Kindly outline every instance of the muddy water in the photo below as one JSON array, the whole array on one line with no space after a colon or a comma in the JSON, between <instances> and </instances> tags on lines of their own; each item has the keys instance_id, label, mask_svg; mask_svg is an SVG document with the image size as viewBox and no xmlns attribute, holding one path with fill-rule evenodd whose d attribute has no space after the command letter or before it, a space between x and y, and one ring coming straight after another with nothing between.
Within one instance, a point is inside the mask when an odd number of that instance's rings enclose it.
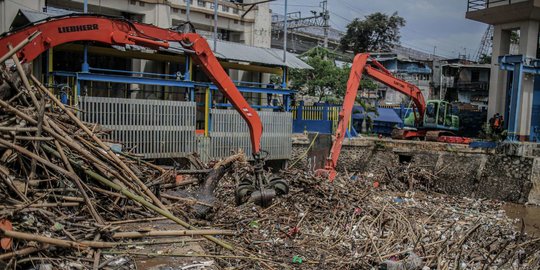
<instances>
[{"instance_id":1,"label":"muddy water","mask_svg":"<svg viewBox=\"0 0 540 270\"><path fill-rule=\"evenodd\" d=\"M502 206L503 211L505 209L506 214L509 218L518 219L523 219L525 226L525 232L530 235L536 237L540 237L540 206L527 206L519 204L507 203ZM521 222L517 222L516 225L517 229L521 229Z\"/></svg>"}]
</instances>

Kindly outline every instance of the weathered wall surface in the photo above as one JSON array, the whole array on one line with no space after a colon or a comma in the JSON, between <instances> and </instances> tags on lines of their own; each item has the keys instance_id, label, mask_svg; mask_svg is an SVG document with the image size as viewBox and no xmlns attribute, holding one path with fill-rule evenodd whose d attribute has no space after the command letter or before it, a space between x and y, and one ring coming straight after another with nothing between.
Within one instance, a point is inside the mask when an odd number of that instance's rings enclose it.
<instances>
[{"instance_id":1,"label":"weathered wall surface","mask_svg":"<svg viewBox=\"0 0 540 270\"><path fill-rule=\"evenodd\" d=\"M540 158L536 158L533 163L532 170L531 182L532 188L531 186L531 191L528 196L528 202L532 204L535 204L540 205Z\"/></svg>"},{"instance_id":2,"label":"weathered wall surface","mask_svg":"<svg viewBox=\"0 0 540 270\"><path fill-rule=\"evenodd\" d=\"M460 196L495 199L519 203L528 203L540 204L540 158L536 157L497 154L493 151L483 150L476 150L463 146L451 146L447 144L424 142L405 142L378 140L358 140L348 142L344 146L338 162L338 171L342 173L349 172L373 173L375 175L383 175L387 167L394 167L399 165L401 161L408 161L414 166L422 167L434 175L433 180L435 189L440 192ZM297 141L293 146L293 161L301 157L295 166L313 171L313 162L306 153L309 144L304 141Z\"/></svg>"}]
</instances>

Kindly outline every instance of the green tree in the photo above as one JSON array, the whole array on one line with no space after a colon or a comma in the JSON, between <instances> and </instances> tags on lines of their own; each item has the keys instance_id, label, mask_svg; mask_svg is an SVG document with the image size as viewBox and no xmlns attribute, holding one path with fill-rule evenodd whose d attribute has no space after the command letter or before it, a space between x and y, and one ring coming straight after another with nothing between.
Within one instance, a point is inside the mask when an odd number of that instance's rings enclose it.
<instances>
[{"instance_id":1,"label":"green tree","mask_svg":"<svg viewBox=\"0 0 540 270\"><path fill-rule=\"evenodd\" d=\"M325 99L325 97L338 95L345 90L348 76L347 70L336 65L335 62L335 56L329 51L321 47L316 47L301 55L301 58L314 69L290 69L289 78L291 82L290 88L298 91L303 94L318 97L320 102Z\"/></svg>"},{"instance_id":2,"label":"green tree","mask_svg":"<svg viewBox=\"0 0 540 270\"><path fill-rule=\"evenodd\" d=\"M492 55L483 54L480 56L479 63L482 64L490 64L491 62Z\"/></svg>"},{"instance_id":3,"label":"green tree","mask_svg":"<svg viewBox=\"0 0 540 270\"><path fill-rule=\"evenodd\" d=\"M347 25L347 31L340 41L340 46L343 51L351 51L355 54L363 52L389 52L395 45L399 44L400 38L400 28L404 26L406 22L404 18L400 17L397 12L393 13L391 16L379 12L367 15L363 21L357 18Z\"/></svg>"},{"instance_id":4,"label":"green tree","mask_svg":"<svg viewBox=\"0 0 540 270\"><path fill-rule=\"evenodd\" d=\"M322 47L315 47L299 57L314 69L291 69L289 73L290 88L296 90L305 95L315 96L319 98L319 102L324 101L331 103L341 103L345 94L350 71L350 65L345 65L342 67L335 65L335 59L339 56ZM379 87L377 84L365 76L363 76L360 88L364 90L375 90Z\"/></svg>"}]
</instances>

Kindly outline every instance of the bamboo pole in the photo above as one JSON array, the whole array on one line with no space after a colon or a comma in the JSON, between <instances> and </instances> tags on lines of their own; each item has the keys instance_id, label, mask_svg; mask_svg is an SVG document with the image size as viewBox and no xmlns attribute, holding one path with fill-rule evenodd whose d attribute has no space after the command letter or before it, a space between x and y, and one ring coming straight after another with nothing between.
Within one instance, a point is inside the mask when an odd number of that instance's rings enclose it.
<instances>
[{"instance_id":1,"label":"bamboo pole","mask_svg":"<svg viewBox=\"0 0 540 270\"><path fill-rule=\"evenodd\" d=\"M126 238L141 238L145 237L166 236L187 236L210 235L235 235L235 232L230 230L170 230L166 231L156 231L140 232L136 231L128 232L120 232L113 234L112 239Z\"/></svg>"},{"instance_id":2,"label":"bamboo pole","mask_svg":"<svg viewBox=\"0 0 540 270\"><path fill-rule=\"evenodd\" d=\"M89 170L85 170L86 174L99 181L103 184L121 193L127 197L135 201L140 203L146 207L152 210L186 228L191 229L197 229L193 226L175 216L168 211L162 209L145 200L141 197L132 193L107 179L99 175L94 172ZM230 250L234 250L233 246L212 236L204 235L205 238L221 246L226 249Z\"/></svg>"},{"instance_id":3,"label":"bamboo pole","mask_svg":"<svg viewBox=\"0 0 540 270\"><path fill-rule=\"evenodd\" d=\"M4 131L7 132L35 132L38 130L37 127L0 127L0 132Z\"/></svg>"},{"instance_id":4,"label":"bamboo pole","mask_svg":"<svg viewBox=\"0 0 540 270\"><path fill-rule=\"evenodd\" d=\"M38 251L45 249L47 245L43 245L39 247L29 247L18 250L3 254L0 255L0 262L1 260L5 261L13 257L20 256L25 256Z\"/></svg>"},{"instance_id":5,"label":"bamboo pole","mask_svg":"<svg viewBox=\"0 0 540 270\"><path fill-rule=\"evenodd\" d=\"M74 172L70 172L50 162L20 146L11 143L0 138L0 144L1 144L16 150L24 155L32 158L46 166L64 175L74 182L78 186L80 190L83 190L82 185L78 176ZM104 224L104 221L94 208L90 199L86 196L85 201L92 215L99 224Z\"/></svg>"},{"instance_id":6,"label":"bamboo pole","mask_svg":"<svg viewBox=\"0 0 540 270\"><path fill-rule=\"evenodd\" d=\"M90 212L98 224L105 224L104 220L94 207L93 202L92 202L84 188L83 184L79 177L77 177L77 179L75 183L79 191L83 197L84 201L88 207ZM60 159L61 157L62 161L69 172L75 174L75 172L72 167L71 164L65 155L65 154L60 144L56 139L54 142L56 148L60 154ZM48 122L45 122L46 126L50 126Z\"/></svg>"},{"instance_id":7,"label":"bamboo pole","mask_svg":"<svg viewBox=\"0 0 540 270\"><path fill-rule=\"evenodd\" d=\"M55 131L54 126L55 128L54 122L46 117L50 125L50 126L47 125L42 128L57 140L64 144L68 146L73 150L80 154L94 163L94 167L98 165L102 167L104 171L113 176L117 179L123 181L122 185L127 184L129 187L129 182L115 171L110 169L107 165L88 152L89 151L85 149L76 142L71 139L67 134L63 133L59 133ZM37 125L37 121L31 117L10 105L4 101L0 99L0 106L6 110L13 113L22 119L33 125ZM57 130L62 130L58 128Z\"/></svg>"},{"instance_id":8,"label":"bamboo pole","mask_svg":"<svg viewBox=\"0 0 540 270\"><path fill-rule=\"evenodd\" d=\"M40 136L42 137L32 136L15 136L14 138L15 140L24 141L32 141L36 142L47 141L52 141L55 139L52 137L46 137ZM5 135L4 138L6 138Z\"/></svg>"},{"instance_id":9,"label":"bamboo pole","mask_svg":"<svg viewBox=\"0 0 540 270\"><path fill-rule=\"evenodd\" d=\"M32 204L26 205L28 204L22 205L0 205L0 209L13 208L27 208L25 207L38 208L57 207L70 207L79 206L79 202L64 202L60 203L42 203Z\"/></svg>"},{"instance_id":10,"label":"bamboo pole","mask_svg":"<svg viewBox=\"0 0 540 270\"><path fill-rule=\"evenodd\" d=\"M117 169L111 168L103 161L91 153L90 150L86 149L83 144L74 140L59 126L55 122L48 118L50 126L60 135L62 139L63 138L68 142L62 142L71 148L71 149L76 151L84 157L93 162L94 167L104 174L109 177L110 175L114 176L119 184L124 185L133 189L136 190L130 181L119 173ZM143 192L140 194L144 196Z\"/></svg>"},{"instance_id":11,"label":"bamboo pole","mask_svg":"<svg viewBox=\"0 0 540 270\"><path fill-rule=\"evenodd\" d=\"M79 118L75 116L72 112L65 107L63 103L59 100L51 93L47 90L35 76L31 75L31 77L34 82L42 92L49 96L50 99L67 114L69 118L73 121L89 136L103 149L106 151L110 158L118 164L139 186L148 196L153 202L164 210L167 211L165 206L157 197L123 161L113 152L109 146L108 146L98 137L85 125L81 122Z\"/></svg>"},{"instance_id":12,"label":"bamboo pole","mask_svg":"<svg viewBox=\"0 0 540 270\"><path fill-rule=\"evenodd\" d=\"M114 225L126 224L131 223L137 223L153 221L160 221L168 219L165 217L152 217L150 218L133 219L127 220L122 220L109 222L109 224Z\"/></svg>"},{"instance_id":13,"label":"bamboo pole","mask_svg":"<svg viewBox=\"0 0 540 270\"><path fill-rule=\"evenodd\" d=\"M92 178L113 189L134 201L139 203L146 207L184 227L192 230L196 230L197 228L182 220L172 214L168 211L162 209L149 202L142 197L135 194L126 189L126 188L114 183L108 179L91 170L87 168L83 168L80 164L71 160L70 161L73 165L84 171L86 175ZM209 235L204 235L205 238L217 244L226 249L230 250L234 250L233 246L221 240ZM45 148L46 151L51 151L51 154L57 156L61 155L50 148Z\"/></svg>"},{"instance_id":14,"label":"bamboo pole","mask_svg":"<svg viewBox=\"0 0 540 270\"><path fill-rule=\"evenodd\" d=\"M59 239L55 238L38 235L21 232L15 231L11 231L0 228L0 233L4 237L30 241L35 241L52 245L57 246L68 248L85 248L89 247L94 248L111 248L116 247L117 244L112 242L84 241L76 242L75 241Z\"/></svg>"}]
</instances>

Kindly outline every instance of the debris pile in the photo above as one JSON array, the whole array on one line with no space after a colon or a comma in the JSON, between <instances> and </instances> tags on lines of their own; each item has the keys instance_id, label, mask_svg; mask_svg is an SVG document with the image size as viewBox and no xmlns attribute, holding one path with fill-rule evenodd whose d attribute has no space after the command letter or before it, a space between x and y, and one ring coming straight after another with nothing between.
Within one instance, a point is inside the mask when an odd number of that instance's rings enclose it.
<instances>
[{"instance_id":1,"label":"debris pile","mask_svg":"<svg viewBox=\"0 0 540 270\"><path fill-rule=\"evenodd\" d=\"M500 209L500 203L486 200L460 199L432 193L415 193L411 190L430 190L433 177L427 170L405 164L375 176L340 175L333 183L317 178L302 170L288 170L281 173L291 186L290 194L277 198L269 208L260 208L252 203L236 206L233 194L237 183L251 170L241 153L216 163L211 169L201 165L195 169L208 172L206 178L177 181L176 172L164 169L125 153L113 150L102 135L106 133L97 125L80 122L76 109L64 105L32 76L27 77L22 66L17 65L17 71L0 70L0 184L0 268L77 269L129 269L135 267L131 256L204 257L201 268L212 265L212 260L223 268L246 269L374 269L540 269L540 239L532 239L521 230L516 231L513 223ZM187 235L204 237L205 254L176 253L167 249L149 253L131 250L125 246L140 244L126 239L169 236L178 237ZM150 230L122 231L117 225L130 222L161 220L165 218L181 226L182 230ZM163 191L168 188L185 189L172 195ZM382 185L374 185L373 179L387 179ZM198 229L188 223L187 219L205 229ZM199 184L198 187L184 188L188 184ZM172 213L182 214L182 220Z\"/></svg>"},{"instance_id":2,"label":"debris pile","mask_svg":"<svg viewBox=\"0 0 540 270\"><path fill-rule=\"evenodd\" d=\"M172 235L200 235L226 248L231 246L211 235L232 234L228 231L210 230L199 230L171 213L171 205L166 205L157 197L164 186L175 187L193 182L175 182L176 173L141 160L127 153L113 150L103 138L104 132L99 125L80 122L75 109L63 104L16 60L16 69L6 70L1 66L0 94L0 190L0 236L1 240L0 257L0 268L79 269L105 268L128 269L132 263L130 259L111 259L100 255L101 250L119 247L126 243L120 240L149 236ZM183 230L171 232L120 232L118 225L132 221L153 219L158 215L179 224Z\"/></svg>"},{"instance_id":3,"label":"debris pile","mask_svg":"<svg viewBox=\"0 0 540 270\"><path fill-rule=\"evenodd\" d=\"M419 166L413 163L401 163L396 166L390 167L384 167L384 178L380 181L390 189L400 191L414 190L429 191L437 191L434 187L434 181L438 175L432 173L425 167Z\"/></svg>"},{"instance_id":4,"label":"debris pile","mask_svg":"<svg viewBox=\"0 0 540 270\"><path fill-rule=\"evenodd\" d=\"M500 208L500 202L453 198L444 195L406 192L396 192L373 187L371 182L339 176L334 183L314 178L302 170L286 171L283 176L291 182L291 192L286 196L277 199L273 205L265 210L248 204L236 208L229 194L234 187L233 181L226 183L217 191L221 205L215 209L215 218L210 224L237 231L240 236L229 240L239 247L260 257L261 261L219 260L221 266L243 269L285 269L295 265L304 269L390 269L538 269L540 265L540 239L532 239L522 232L516 231L512 220L508 219Z\"/></svg>"}]
</instances>

